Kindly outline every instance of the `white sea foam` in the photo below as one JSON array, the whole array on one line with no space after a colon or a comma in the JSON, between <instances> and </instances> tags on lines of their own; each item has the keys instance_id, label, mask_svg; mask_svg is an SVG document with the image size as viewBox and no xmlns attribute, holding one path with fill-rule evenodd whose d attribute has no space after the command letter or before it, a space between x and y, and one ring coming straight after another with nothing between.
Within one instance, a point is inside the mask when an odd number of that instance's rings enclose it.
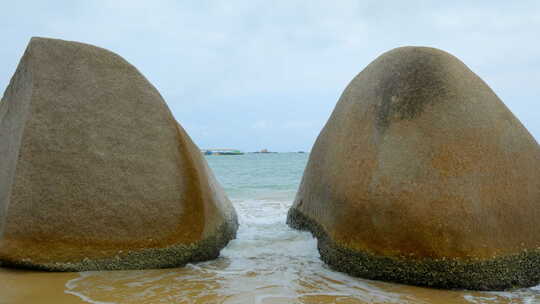
<instances>
[{"instance_id":1,"label":"white sea foam","mask_svg":"<svg viewBox=\"0 0 540 304\"><path fill-rule=\"evenodd\" d=\"M83 272L79 273L79 278L77 278L70 280L65 284L66 290L64 291L65 293L74 295L80 298L85 302L93 304L115 304L117 303L110 302L106 302L96 301L87 296L83 293L75 291L74 291L78 286L78 282L84 280L88 277L92 275L93 272Z\"/></svg>"},{"instance_id":2,"label":"white sea foam","mask_svg":"<svg viewBox=\"0 0 540 304\"><path fill-rule=\"evenodd\" d=\"M286 214L291 202L265 200L235 200L234 204L239 216L240 226L237 238L221 251L221 256L218 260L195 264L189 264L181 269L171 269L136 271L94 272L82 272L79 277L66 283L66 292L77 296L89 303L109 304L116 303L144 303L151 299L158 299L161 294L169 300L189 302L189 297L194 300L213 294L221 297L225 303L231 298L236 298L240 295L254 295L250 299L261 303L270 298L288 298L292 299L320 295L351 297L366 301L376 300L391 303L403 303L405 299L402 295L386 291L371 285L368 281L351 278L346 275L328 270L321 261L316 246L316 241L310 233L293 230L285 224ZM99 302L101 298L109 299L114 298L115 302ZM191 294L188 289L198 290L197 294ZM201 291L201 286L206 286L206 291Z\"/></svg>"}]
</instances>

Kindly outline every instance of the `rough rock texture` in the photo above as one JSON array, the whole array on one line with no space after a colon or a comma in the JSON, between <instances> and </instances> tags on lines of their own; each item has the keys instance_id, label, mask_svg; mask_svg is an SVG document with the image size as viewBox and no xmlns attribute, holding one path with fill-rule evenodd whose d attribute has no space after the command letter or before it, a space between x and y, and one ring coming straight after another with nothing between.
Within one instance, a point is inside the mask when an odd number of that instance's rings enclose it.
<instances>
[{"instance_id":1,"label":"rough rock texture","mask_svg":"<svg viewBox=\"0 0 540 304\"><path fill-rule=\"evenodd\" d=\"M158 268L180 266L186 263L216 258L220 251L235 235L237 227L236 213L213 176L199 150L186 133L176 122L158 91L131 65L119 56L104 49L80 43L33 37L0 103L0 212L0 261L3 265L57 271Z\"/></svg>"},{"instance_id":2,"label":"rough rock texture","mask_svg":"<svg viewBox=\"0 0 540 304\"><path fill-rule=\"evenodd\" d=\"M366 278L443 288L500 289L536 285L540 281L540 148L535 140L486 84L455 57L437 49L418 47L402 47L383 54L356 76L345 90L314 146L297 196L288 216L288 224L295 228L311 230L318 239L322 259L335 269Z\"/></svg>"}]
</instances>

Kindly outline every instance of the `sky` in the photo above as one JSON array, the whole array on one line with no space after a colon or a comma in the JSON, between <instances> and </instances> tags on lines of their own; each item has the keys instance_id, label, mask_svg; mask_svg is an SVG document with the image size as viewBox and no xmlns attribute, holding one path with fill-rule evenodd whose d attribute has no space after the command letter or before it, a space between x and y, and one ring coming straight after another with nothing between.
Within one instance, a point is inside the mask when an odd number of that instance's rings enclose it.
<instances>
[{"instance_id":1,"label":"sky","mask_svg":"<svg viewBox=\"0 0 540 304\"><path fill-rule=\"evenodd\" d=\"M538 141L540 132L540 1L317 1L313 0L179 1L98 0L76 1L2 1L0 8L0 90L5 90L31 36L49 37L88 43L108 49L120 55L137 67L162 94L173 114L200 148L234 148L246 151L266 149L274 151L309 151L332 111L340 95L351 79L380 54L394 48L407 45L428 46L442 49L458 57L488 84Z\"/></svg>"}]
</instances>

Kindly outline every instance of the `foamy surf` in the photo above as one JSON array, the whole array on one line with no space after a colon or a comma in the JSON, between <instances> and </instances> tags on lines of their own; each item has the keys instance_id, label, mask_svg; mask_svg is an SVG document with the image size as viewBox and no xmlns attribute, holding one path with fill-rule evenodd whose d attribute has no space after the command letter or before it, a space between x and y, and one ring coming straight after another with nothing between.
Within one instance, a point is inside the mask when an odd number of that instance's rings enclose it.
<instances>
[{"instance_id":1,"label":"foamy surf","mask_svg":"<svg viewBox=\"0 0 540 304\"><path fill-rule=\"evenodd\" d=\"M466 303L484 304L507 303L530 304L540 302L540 287L508 292L477 292L437 290L365 280L330 270L320 259L315 239L309 233L290 229L285 222L287 212L292 202L270 200L233 200L239 216L240 226L237 238L224 248L219 259L197 264L189 264L182 268L132 271L90 272L80 273L80 277L67 282L65 292L77 296L85 302L94 304L183 303L331 303Z\"/></svg>"},{"instance_id":2,"label":"foamy surf","mask_svg":"<svg viewBox=\"0 0 540 304\"><path fill-rule=\"evenodd\" d=\"M327 269L320 259L316 246L316 241L310 233L293 230L285 224L286 214L292 202L265 200L234 200L234 204L239 216L240 226L237 238L222 250L220 259L196 264L188 264L184 268L134 271L88 272L80 273L80 277L66 283L66 292L78 296L84 301L95 304L150 303L289 303L299 302L309 303L310 299L321 297L337 299L355 299L361 301L356 303L408 303L407 296L384 290L365 280L356 279Z\"/></svg>"}]
</instances>

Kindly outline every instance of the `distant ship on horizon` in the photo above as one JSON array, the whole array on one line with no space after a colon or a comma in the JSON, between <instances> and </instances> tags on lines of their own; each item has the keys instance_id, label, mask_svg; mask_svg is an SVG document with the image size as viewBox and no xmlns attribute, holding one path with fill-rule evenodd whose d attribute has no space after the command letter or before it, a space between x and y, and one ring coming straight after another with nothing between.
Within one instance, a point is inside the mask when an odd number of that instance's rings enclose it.
<instances>
[{"instance_id":1,"label":"distant ship on horizon","mask_svg":"<svg viewBox=\"0 0 540 304\"><path fill-rule=\"evenodd\" d=\"M255 153L278 153L276 152L272 152L267 149L261 149L263 150L252 152Z\"/></svg>"},{"instance_id":2,"label":"distant ship on horizon","mask_svg":"<svg viewBox=\"0 0 540 304\"><path fill-rule=\"evenodd\" d=\"M202 149L201 152L205 155L242 155L245 153L241 151L236 149Z\"/></svg>"}]
</instances>

